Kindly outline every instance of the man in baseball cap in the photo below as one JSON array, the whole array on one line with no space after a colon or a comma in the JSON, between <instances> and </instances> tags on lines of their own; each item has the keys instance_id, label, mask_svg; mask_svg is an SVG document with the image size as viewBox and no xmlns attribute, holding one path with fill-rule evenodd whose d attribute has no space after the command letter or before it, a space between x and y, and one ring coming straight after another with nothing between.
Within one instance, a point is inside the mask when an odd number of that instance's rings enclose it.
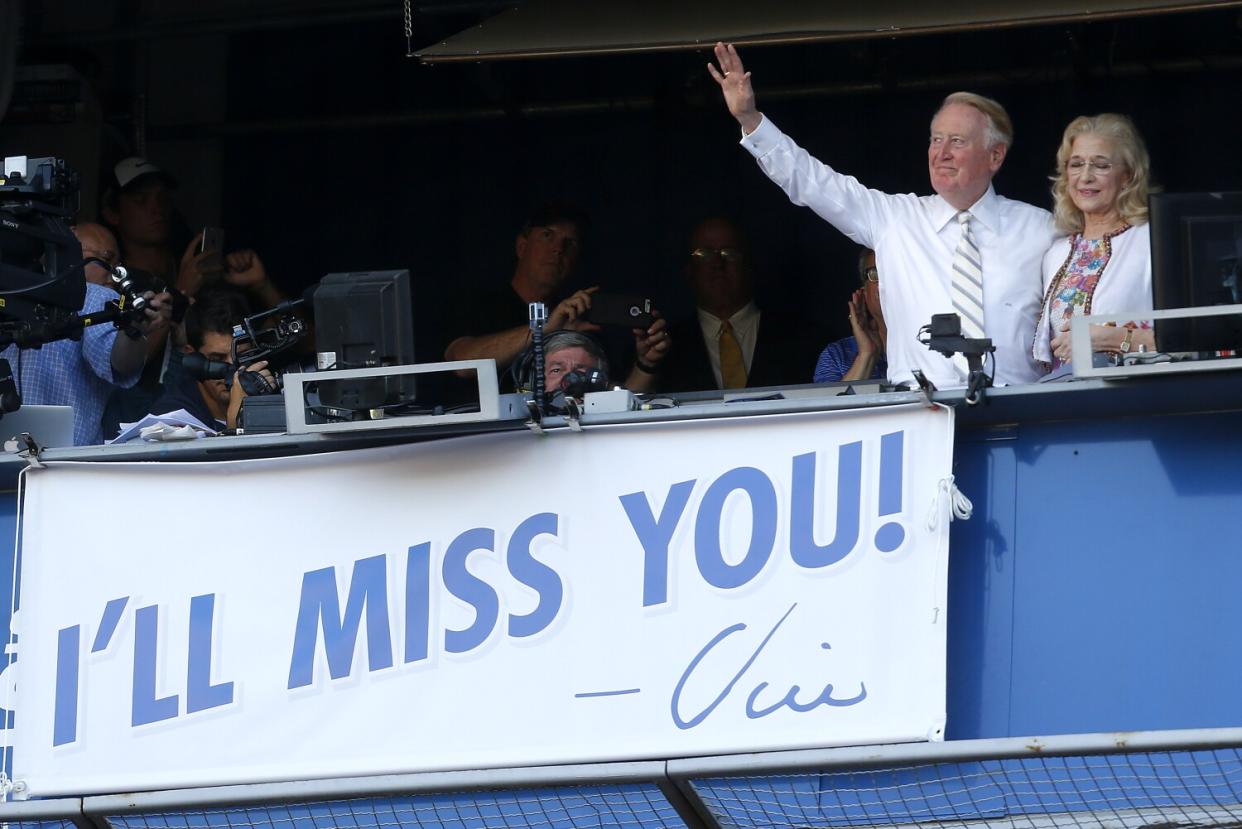
<instances>
[{"instance_id":1,"label":"man in baseball cap","mask_svg":"<svg viewBox=\"0 0 1242 829\"><path fill-rule=\"evenodd\" d=\"M175 180L164 171L144 158L128 157L115 165L103 205L103 217L116 231L125 263L157 275L171 282L178 272L179 258L169 245L172 223L172 206L170 190L176 186Z\"/></svg>"},{"instance_id":2,"label":"man in baseball cap","mask_svg":"<svg viewBox=\"0 0 1242 829\"><path fill-rule=\"evenodd\" d=\"M109 184L120 192L139 185L144 176L154 176L163 181L166 186L175 190L178 184L172 176L145 158L137 157L128 157L117 163L113 169L113 177Z\"/></svg>"}]
</instances>

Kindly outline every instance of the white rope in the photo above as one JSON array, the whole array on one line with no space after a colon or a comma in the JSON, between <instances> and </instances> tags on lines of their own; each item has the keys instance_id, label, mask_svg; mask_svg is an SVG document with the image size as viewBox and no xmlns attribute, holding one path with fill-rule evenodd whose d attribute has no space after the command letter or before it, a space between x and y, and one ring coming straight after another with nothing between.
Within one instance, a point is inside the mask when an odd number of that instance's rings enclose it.
<instances>
[{"instance_id":1,"label":"white rope","mask_svg":"<svg viewBox=\"0 0 1242 829\"><path fill-rule=\"evenodd\" d=\"M947 511L950 524L954 519L969 520L973 512L973 504L961 491L956 485L953 474L938 481L937 491L928 514L927 525L929 531L934 531L938 529L941 515Z\"/></svg>"}]
</instances>

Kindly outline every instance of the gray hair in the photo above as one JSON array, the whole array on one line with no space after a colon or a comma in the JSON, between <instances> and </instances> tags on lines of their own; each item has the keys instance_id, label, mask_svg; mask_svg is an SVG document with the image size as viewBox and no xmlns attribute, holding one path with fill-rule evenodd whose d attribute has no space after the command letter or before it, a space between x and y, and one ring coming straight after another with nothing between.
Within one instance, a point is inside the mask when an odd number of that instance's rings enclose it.
<instances>
[{"instance_id":1,"label":"gray hair","mask_svg":"<svg viewBox=\"0 0 1242 829\"><path fill-rule=\"evenodd\" d=\"M554 353L571 348L581 348L596 359L596 367L608 374L608 362L605 353L597 340L582 332L572 330L562 329L550 333L545 337L544 348L545 358L552 356Z\"/></svg>"},{"instance_id":2,"label":"gray hair","mask_svg":"<svg viewBox=\"0 0 1242 829\"><path fill-rule=\"evenodd\" d=\"M1014 139L1014 132L1012 122L1004 107L996 100L970 92L961 91L952 93L945 98L936 114L951 104L962 104L972 107L984 115L986 120L985 135L985 149L989 149L1001 142L1011 149Z\"/></svg>"}]
</instances>

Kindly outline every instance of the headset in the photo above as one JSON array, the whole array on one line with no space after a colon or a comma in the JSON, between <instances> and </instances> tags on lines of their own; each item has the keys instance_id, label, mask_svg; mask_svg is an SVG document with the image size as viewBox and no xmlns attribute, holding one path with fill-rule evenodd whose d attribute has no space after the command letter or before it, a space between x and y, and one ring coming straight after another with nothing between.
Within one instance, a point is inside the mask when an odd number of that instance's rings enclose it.
<instances>
[{"instance_id":1,"label":"headset","mask_svg":"<svg viewBox=\"0 0 1242 829\"><path fill-rule=\"evenodd\" d=\"M582 332L562 329L546 334L543 338L542 352L546 357L567 348L580 347L596 358L596 368L588 370L574 370L565 375L559 388L546 390L547 398L547 409L551 412L563 412L567 410L566 397L579 398L587 392L605 390L610 387L608 361L603 349L597 340ZM513 363L510 368L514 386L521 393L530 393L535 387L534 374L536 367L535 350L532 345Z\"/></svg>"}]
</instances>

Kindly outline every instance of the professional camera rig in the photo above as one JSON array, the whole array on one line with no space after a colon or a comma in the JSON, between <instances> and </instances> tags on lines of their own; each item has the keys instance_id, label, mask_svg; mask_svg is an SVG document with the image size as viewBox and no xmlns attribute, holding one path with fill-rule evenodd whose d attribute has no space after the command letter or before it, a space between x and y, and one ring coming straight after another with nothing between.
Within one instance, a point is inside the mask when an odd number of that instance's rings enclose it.
<instances>
[{"instance_id":1,"label":"professional camera rig","mask_svg":"<svg viewBox=\"0 0 1242 829\"><path fill-rule=\"evenodd\" d=\"M211 360L200 354L187 354L183 359L182 365L191 376L198 380L219 379L231 386L235 374L248 396L278 393L281 387L280 372L282 360L287 357L293 347L306 333L306 323L293 313L305 302L303 298L282 302L275 307L244 318L234 329L229 362ZM260 373L243 370L239 375L236 370L245 369L261 361L267 361L274 381L269 383Z\"/></svg>"},{"instance_id":2,"label":"professional camera rig","mask_svg":"<svg viewBox=\"0 0 1242 829\"><path fill-rule=\"evenodd\" d=\"M68 223L76 207L79 177L57 158L8 157L0 174L0 348L16 342L22 348L37 346L81 332L77 314L86 297L81 248Z\"/></svg>"},{"instance_id":3,"label":"professional camera rig","mask_svg":"<svg viewBox=\"0 0 1242 829\"><path fill-rule=\"evenodd\" d=\"M966 360L968 368L967 386L964 399L970 405L976 405L985 399L986 389L992 385L992 377L983 371L984 356L996 352L990 338L967 338L962 335L960 317L957 313L934 314L929 324L919 330L920 343L950 359L960 352ZM916 378L922 386L929 382L917 371Z\"/></svg>"},{"instance_id":4,"label":"professional camera rig","mask_svg":"<svg viewBox=\"0 0 1242 829\"><path fill-rule=\"evenodd\" d=\"M79 313L86 299L85 263L80 244L69 225L78 208L79 176L58 157L7 156L0 171L0 349L15 343L19 348L35 348L62 339L80 339L84 327L109 322L130 333L145 314L147 301L123 267L113 268L101 260L89 259L111 272L122 298L102 310L85 316ZM21 404L8 362L0 358L0 413L16 410Z\"/></svg>"}]
</instances>

